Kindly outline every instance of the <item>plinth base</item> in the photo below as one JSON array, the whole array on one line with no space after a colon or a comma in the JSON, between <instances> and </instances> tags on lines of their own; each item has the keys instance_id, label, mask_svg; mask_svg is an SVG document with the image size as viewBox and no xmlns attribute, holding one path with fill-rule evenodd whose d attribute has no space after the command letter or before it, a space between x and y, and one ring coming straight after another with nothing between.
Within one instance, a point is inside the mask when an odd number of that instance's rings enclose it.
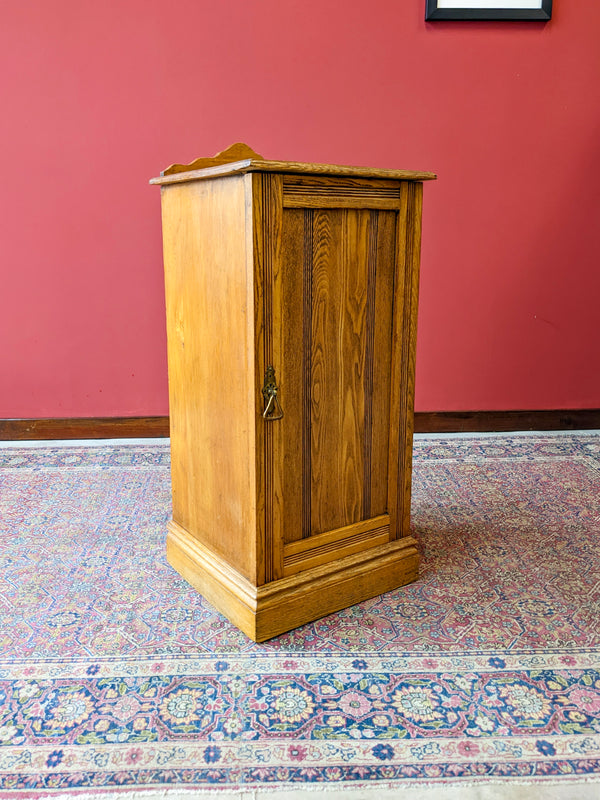
<instances>
[{"instance_id":1,"label":"plinth base","mask_svg":"<svg viewBox=\"0 0 600 800\"><path fill-rule=\"evenodd\" d=\"M407 537L318 566L261 586L255 586L178 524L172 521L168 524L167 557L170 564L214 606L249 637L256 642L264 641L329 614L414 581L418 576L419 557L414 538Z\"/></svg>"}]
</instances>

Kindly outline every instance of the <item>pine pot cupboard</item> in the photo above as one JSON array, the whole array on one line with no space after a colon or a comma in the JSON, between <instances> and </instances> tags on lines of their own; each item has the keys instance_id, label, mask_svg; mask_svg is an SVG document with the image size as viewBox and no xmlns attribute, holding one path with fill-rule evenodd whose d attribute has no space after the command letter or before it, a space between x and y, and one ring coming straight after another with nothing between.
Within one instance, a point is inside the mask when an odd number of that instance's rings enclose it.
<instances>
[{"instance_id":1,"label":"pine pot cupboard","mask_svg":"<svg viewBox=\"0 0 600 800\"><path fill-rule=\"evenodd\" d=\"M262 641L418 578L418 552L409 528L416 330L423 181L436 177L430 173L268 161L240 143L213 157L170 167L151 182L161 187L167 317L173 509L167 540L167 559L190 584L254 641Z\"/></svg>"}]
</instances>

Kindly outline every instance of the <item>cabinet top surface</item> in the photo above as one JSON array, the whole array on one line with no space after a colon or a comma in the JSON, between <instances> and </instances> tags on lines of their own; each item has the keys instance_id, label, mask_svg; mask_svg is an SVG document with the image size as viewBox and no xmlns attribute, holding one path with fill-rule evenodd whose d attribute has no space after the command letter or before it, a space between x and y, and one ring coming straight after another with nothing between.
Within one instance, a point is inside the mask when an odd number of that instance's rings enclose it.
<instances>
[{"instance_id":1,"label":"cabinet top surface","mask_svg":"<svg viewBox=\"0 0 600 800\"><path fill-rule=\"evenodd\" d=\"M435 173L392 169L381 169L373 168L267 160L243 144L237 144L211 158L200 158L188 164L173 164L161 173L160 177L154 178L149 183L157 185L164 185L253 172L273 172L328 176L348 176L360 178L388 179L420 181L436 179Z\"/></svg>"}]
</instances>

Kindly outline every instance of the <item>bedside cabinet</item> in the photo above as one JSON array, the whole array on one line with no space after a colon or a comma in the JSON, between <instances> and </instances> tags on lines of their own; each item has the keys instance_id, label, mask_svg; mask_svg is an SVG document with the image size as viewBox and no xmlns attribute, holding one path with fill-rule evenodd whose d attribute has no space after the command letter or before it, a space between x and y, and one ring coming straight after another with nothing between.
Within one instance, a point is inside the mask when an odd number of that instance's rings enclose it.
<instances>
[{"instance_id":1,"label":"bedside cabinet","mask_svg":"<svg viewBox=\"0 0 600 800\"><path fill-rule=\"evenodd\" d=\"M409 529L416 327L423 181L436 177L430 173L268 161L240 143L214 157L171 167L151 182L161 186L167 317L173 508L167 542L168 560L188 582L251 638L258 642L417 579L418 553Z\"/></svg>"}]
</instances>

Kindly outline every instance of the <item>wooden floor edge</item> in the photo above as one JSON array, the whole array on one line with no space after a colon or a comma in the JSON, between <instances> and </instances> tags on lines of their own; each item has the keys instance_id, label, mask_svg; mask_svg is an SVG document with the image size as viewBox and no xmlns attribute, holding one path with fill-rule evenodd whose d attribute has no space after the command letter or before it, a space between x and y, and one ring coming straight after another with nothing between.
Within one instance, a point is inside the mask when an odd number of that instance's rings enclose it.
<instances>
[{"instance_id":1,"label":"wooden floor edge","mask_svg":"<svg viewBox=\"0 0 600 800\"><path fill-rule=\"evenodd\" d=\"M265 641L307 623L416 580L418 573L419 556L414 538L375 547L372 553L355 554L260 587L254 586L178 524L170 521L167 542L167 558L170 564L219 611L254 641Z\"/></svg>"},{"instance_id":2,"label":"wooden floor edge","mask_svg":"<svg viewBox=\"0 0 600 800\"><path fill-rule=\"evenodd\" d=\"M441 433L579 430L600 429L600 409L559 409L551 410L466 411L456 412L414 412L414 428L416 433ZM38 440L169 437L169 416L151 416L143 417L46 418L0 419L0 441Z\"/></svg>"}]
</instances>

